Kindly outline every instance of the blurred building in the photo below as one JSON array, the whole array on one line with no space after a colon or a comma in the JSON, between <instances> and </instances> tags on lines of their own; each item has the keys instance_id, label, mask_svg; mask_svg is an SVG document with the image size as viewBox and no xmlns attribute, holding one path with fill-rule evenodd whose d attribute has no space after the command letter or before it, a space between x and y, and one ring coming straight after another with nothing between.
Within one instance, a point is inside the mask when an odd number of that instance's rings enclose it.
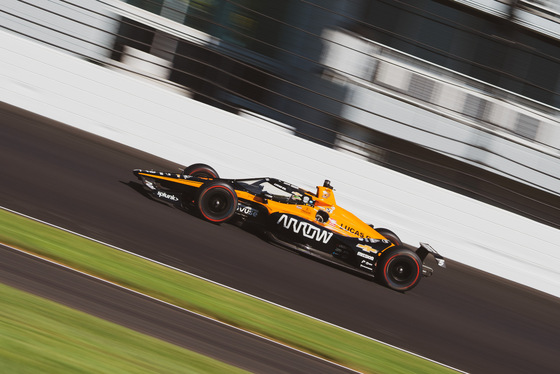
<instances>
[{"instance_id":1,"label":"blurred building","mask_svg":"<svg viewBox=\"0 0 560 374\"><path fill-rule=\"evenodd\" d=\"M471 195L484 193L493 199L503 194L495 185L505 186L512 180L556 195L560 189L560 168L556 167L560 153L560 15L555 1L449 1L421 0L410 2L391 0L316 1L198 0L128 0L126 4L151 13L138 13L120 3L121 15L136 13L136 17L121 25L113 57L118 60L123 46L130 46L168 60L173 66L168 79L190 88L194 98L233 112L251 112L285 124L299 135L316 142L348 151L398 170ZM177 38L159 26L162 17L180 23L186 38ZM527 194L527 190L519 186L515 194Z\"/></svg>"}]
</instances>

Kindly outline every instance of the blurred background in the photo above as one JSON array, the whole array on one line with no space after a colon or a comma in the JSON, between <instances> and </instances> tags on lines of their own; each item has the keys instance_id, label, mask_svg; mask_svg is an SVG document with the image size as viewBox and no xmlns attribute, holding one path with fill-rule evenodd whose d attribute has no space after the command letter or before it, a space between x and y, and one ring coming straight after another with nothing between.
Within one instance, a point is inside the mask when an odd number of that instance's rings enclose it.
<instances>
[{"instance_id":1,"label":"blurred background","mask_svg":"<svg viewBox=\"0 0 560 374\"><path fill-rule=\"evenodd\" d=\"M52 0L48 1L4 0L0 9L0 27L94 63L151 80L181 94L229 112L259 119L263 124L278 126L306 140L342 151L513 212L560 229L560 0L483 0L280 0Z\"/></svg>"}]
</instances>

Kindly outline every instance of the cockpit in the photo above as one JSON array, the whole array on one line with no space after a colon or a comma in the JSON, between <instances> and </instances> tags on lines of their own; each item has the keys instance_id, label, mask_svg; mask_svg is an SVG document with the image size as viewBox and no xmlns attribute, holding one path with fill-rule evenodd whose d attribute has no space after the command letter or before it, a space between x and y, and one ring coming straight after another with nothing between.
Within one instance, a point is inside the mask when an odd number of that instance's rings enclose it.
<instances>
[{"instance_id":1,"label":"cockpit","mask_svg":"<svg viewBox=\"0 0 560 374\"><path fill-rule=\"evenodd\" d=\"M236 184L243 189L252 194L283 203L292 204L310 205L313 206L316 197L310 192L278 179L265 177L265 178L235 180Z\"/></svg>"}]
</instances>

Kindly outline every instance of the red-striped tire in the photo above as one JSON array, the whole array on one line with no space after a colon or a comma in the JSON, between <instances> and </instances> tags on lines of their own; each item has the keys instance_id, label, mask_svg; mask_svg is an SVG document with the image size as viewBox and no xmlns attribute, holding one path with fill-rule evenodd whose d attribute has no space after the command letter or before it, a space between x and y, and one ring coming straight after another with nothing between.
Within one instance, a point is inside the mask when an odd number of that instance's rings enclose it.
<instances>
[{"instance_id":1,"label":"red-striped tire","mask_svg":"<svg viewBox=\"0 0 560 374\"><path fill-rule=\"evenodd\" d=\"M198 164L193 164L189 166L184 169L181 175L189 175L194 177L209 178L217 179L219 176L215 169L208 165L200 163L196 163Z\"/></svg>"},{"instance_id":2,"label":"red-striped tire","mask_svg":"<svg viewBox=\"0 0 560 374\"><path fill-rule=\"evenodd\" d=\"M237 196L233 188L227 183L220 181L209 181L201 186L198 191L196 199L196 203L203 218L211 222L218 223L226 222L234 215L237 208Z\"/></svg>"},{"instance_id":3,"label":"red-striped tire","mask_svg":"<svg viewBox=\"0 0 560 374\"><path fill-rule=\"evenodd\" d=\"M379 280L393 290L404 292L412 289L419 283L422 273L422 262L416 253L405 247L396 246L389 249L382 254L377 266L376 273Z\"/></svg>"}]
</instances>

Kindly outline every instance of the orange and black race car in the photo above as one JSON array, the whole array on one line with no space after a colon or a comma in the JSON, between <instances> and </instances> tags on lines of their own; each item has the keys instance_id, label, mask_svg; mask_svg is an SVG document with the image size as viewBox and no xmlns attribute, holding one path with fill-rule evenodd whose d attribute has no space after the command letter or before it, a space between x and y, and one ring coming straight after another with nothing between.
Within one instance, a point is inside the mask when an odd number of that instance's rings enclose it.
<instances>
[{"instance_id":1,"label":"orange and black race car","mask_svg":"<svg viewBox=\"0 0 560 374\"><path fill-rule=\"evenodd\" d=\"M333 188L327 179L314 193L274 178L224 179L210 166L203 164L194 164L177 173L136 169L132 172L139 178L152 196L181 208L197 212L206 220L217 224L233 220L253 224L265 233L270 240L294 250L373 276L392 289L404 292L415 287L423 276L430 276L434 270L423 264L428 254L433 255L439 266L445 267L445 260L428 244L421 242L419 248L413 250L403 244L397 235L388 229L374 227L363 222L353 214L336 204Z\"/></svg>"}]
</instances>

